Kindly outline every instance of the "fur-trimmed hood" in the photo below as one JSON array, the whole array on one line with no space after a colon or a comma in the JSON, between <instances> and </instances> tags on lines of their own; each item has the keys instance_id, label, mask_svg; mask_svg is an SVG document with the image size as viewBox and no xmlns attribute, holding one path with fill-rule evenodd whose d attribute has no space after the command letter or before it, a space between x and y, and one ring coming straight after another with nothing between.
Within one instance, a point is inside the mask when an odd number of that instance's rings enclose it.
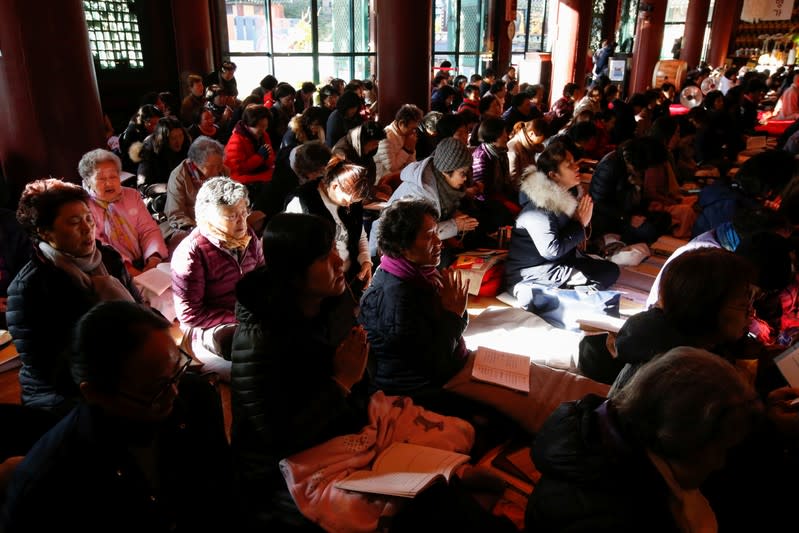
<instances>
[{"instance_id":1,"label":"fur-trimmed hood","mask_svg":"<svg viewBox=\"0 0 799 533\"><path fill-rule=\"evenodd\" d=\"M547 177L544 173L539 171L535 167L531 166L526 169L521 181L520 190L538 207L544 210L552 212L559 215L564 214L571 217L575 211L578 204L577 200L569 191L564 189Z\"/></svg>"}]
</instances>

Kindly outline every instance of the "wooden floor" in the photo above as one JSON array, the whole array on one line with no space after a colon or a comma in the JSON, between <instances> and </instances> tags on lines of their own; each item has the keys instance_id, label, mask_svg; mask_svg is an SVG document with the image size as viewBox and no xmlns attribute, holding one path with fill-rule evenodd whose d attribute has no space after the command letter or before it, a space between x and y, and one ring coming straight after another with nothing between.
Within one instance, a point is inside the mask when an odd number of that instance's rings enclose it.
<instances>
[{"instance_id":1,"label":"wooden floor","mask_svg":"<svg viewBox=\"0 0 799 533\"><path fill-rule=\"evenodd\" d=\"M18 369L14 369L12 370L0 373L0 403L9 403L16 404L20 403L20 388L18 380Z\"/></svg>"}]
</instances>

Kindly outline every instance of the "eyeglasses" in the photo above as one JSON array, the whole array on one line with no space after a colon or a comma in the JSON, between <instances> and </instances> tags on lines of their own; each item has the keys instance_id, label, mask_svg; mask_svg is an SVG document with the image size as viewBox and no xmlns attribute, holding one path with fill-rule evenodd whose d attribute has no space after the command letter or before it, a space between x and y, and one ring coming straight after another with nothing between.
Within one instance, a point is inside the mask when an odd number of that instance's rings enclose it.
<instances>
[{"instance_id":1,"label":"eyeglasses","mask_svg":"<svg viewBox=\"0 0 799 533\"><path fill-rule=\"evenodd\" d=\"M165 382L155 394L148 400L122 391L118 391L118 395L140 406L151 409L160 404L161 401L170 388L177 384L186 372L193 360L190 355L180 348L178 348L181 357L180 366L175 374Z\"/></svg>"},{"instance_id":2,"label":"eyeglasses","mask_svg":"<svg viewBox=\"0 0 799 533\"><path fill-rule=\"evenodd\" d=\"M252 212L249 208L247 210L241 211L237 211L233 213L225 213L221 214L221 218L227 221L232 222L242 219L242 220L246 220Z\"/></svg>"}]
</instances>

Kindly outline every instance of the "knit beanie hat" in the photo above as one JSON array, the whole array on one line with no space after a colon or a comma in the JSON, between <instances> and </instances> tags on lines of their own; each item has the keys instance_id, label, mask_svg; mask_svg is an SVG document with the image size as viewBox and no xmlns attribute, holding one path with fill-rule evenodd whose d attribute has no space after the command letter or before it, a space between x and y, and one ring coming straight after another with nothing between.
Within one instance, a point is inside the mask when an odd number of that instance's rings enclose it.
<instances>
[{"instance_id":1,"label":"knit beanie hat","mask_svg":"<svg viewBox=\"0 0 799 533\"><path fill-rule=\"evenodd\" d=\"M457 139L451 137L440 140L434 152L433 159L434 167L441 172L451 172L458 169L472 166L472 156L468 148L464 143Z\"/></svg>"}]
</instances>

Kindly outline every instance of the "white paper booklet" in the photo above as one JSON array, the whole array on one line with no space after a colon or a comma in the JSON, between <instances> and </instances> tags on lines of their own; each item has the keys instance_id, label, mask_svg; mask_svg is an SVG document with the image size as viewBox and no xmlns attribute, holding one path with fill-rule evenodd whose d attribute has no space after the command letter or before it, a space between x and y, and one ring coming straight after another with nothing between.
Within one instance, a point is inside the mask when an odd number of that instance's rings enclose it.
<instances>
[{"instance_id":1,"label":"white paper booklet","mask_svg":"<svg viewBox=\"0 0 799 533\"><path fill-rule=\"evenodd\" d=\"M456 468L470 460L468 455L429 447L405 443L393 443L376 458L371 471L360 470L335 483L335 487L347 490L412 498L438 480L448 481Z\"/></svg>"},{"instance_id":2,"label":"white paper booklet","mask_svg":"<svg viewBox=\"0 0 799 533\"><path fill-rule=\"evenodd\" d=\"M474 379L499 385L523 392L530 393L530 359L526 356L497 351L481 346L476 350L472 375Z\"/></svg>"},{"instance_id":3,"label":"white paper booklet","mask_svg":"<svg viewBox=\"0 0 799 533\"><path fill-rule=\"evenodd\" d=\"M787 349L774 359L777 366L791 387L799 387L799 343Z\"/></svg>"},{"instance_id":4,"label":"white paper booklet","mask_svg":"<svg viewBox=\"0 0 799 533\"><path fill-rule=\"evenodd\" d=\"M161 263L156 267L142 273L134 278L135 282L159 296L172 286L171 276L168 263ZM166 266L163 269L161 266L162 264Z\"/></svg>"}]
</instances>

